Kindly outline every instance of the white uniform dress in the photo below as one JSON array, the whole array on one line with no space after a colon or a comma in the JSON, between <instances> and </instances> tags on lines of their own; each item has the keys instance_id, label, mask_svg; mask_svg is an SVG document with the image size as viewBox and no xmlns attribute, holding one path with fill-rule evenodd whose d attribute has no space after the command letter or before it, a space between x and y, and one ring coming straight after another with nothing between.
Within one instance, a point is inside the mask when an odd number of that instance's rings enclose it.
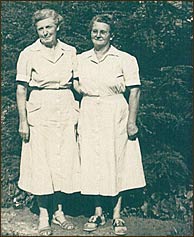
<instances>
[{"instance_id":1,"label":"white uniform dress","mask_svg":"<svg viewBox=\"0 0 194 237\"><path fill-rule=\"evenodd\" d=\"M129 141L127 133L128 109L128 105L123 95L126 86L140 85L139 72L137 61L134 57L111 46L109 50L99 62L93 49L85 52L78 56L79 66L79 76L80 88L84 95L81 105L80 115L78 128L79 136L81 164L81 193L94 195L115 196L120 192L126 190L145 186L145 181L138 138L134 141Z\"/></svg>"},{"instance_id":2,"label":"white uniform dress","mask_svg":"<svg viewBox=\"0 0 194 237\"><path fill-rule=\"evenodd\" d=\"M32 90L29 99L26 103L28 124L30 125L30 139L28 143L23 142L22 147L20 174L18 185L22 189L33 194L38 195L51 194L55 191L61 191L67 193L72 193L80 190L80 162L78 152L78 147L75 134L75 124L77 123L78 115L76 102L70 89L64 89L68 87L69 81L74 75L77 62L76 59L76 49L58 40L56 48L56 57L53 61L46 48L37 40L36 42L23 50L19 57L17 67L17 75L16 80L29 83L29 86L37 89Z\"/></svg>"}]
</instances>

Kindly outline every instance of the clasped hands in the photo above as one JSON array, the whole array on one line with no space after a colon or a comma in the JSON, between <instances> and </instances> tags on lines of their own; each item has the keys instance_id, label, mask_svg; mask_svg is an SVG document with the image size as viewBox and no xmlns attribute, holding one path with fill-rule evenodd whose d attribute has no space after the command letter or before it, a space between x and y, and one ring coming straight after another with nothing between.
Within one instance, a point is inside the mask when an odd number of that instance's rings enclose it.
<instances>
[{"instance_id":1,"label":"clasped hands","mask_svg":"<svg viewBox=\"0 0 194 237\"><path fill-rule=\"evenodd\" d=\"M138 130L138 126L137 128L136 123L128 122L127 126L128 138L130 140L134 140L137 138Z\"/></svg>"}]
</instances>

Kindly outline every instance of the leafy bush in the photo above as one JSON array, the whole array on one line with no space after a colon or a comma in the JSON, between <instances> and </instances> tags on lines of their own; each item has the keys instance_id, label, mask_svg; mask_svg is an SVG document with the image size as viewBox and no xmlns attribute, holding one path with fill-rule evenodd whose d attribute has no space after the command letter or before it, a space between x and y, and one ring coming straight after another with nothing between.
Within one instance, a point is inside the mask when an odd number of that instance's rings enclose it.
<instances>
[{"instance_id":1,"label":"leafy bush","mask_svg":"<svg viewBox=\"0 0 194 237\"><path fill-rule=\"evenodd\" d=\"M103 12L113 13L115 20L115 34L114 45L119 48L136 56L140 67L142 85L140 107L138 116L139 134L143 157L143 161L147 185L145 189L131 192L126 198L123 214L128 215L136 215L166 219L171 218L180 218L186 220L192 215L191 189L192 155L191 139L192 113L192 81L192 62L191 58L192 40L192 2L186 2L180 1L175 3L171 2L142 1L126 2L122 1L118 2L90 1L85 2L75 1L59 1L55 2L49 1L3 1L2 6L2 68L1 72L2 78L1 103L2 137L2 165L1 169L2 197L2 206L12 206L19 208L26 205L31 208L36 205L34 197L18 189L17 182L19 175L19 169L21 146L21 142L18 132L18 117L15 96L16 85L15 80L17 59L20 51L36 39L35 30L31 23L31 16L35 10L45 7L53 8L63 15L65 19L65 23L62 27L59 38L63 41L70 43L77 48L78 53L85 51L91 47L89 36L87 32L89 22L95 14Z\"/></svg>"}]
</instances>

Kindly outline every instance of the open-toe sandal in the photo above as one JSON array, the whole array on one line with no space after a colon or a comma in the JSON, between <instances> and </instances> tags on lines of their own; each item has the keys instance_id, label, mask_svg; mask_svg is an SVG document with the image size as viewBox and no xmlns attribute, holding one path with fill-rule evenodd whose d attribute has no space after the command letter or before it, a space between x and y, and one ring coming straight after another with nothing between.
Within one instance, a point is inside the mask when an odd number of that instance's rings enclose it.
<instances>
[{"instance_id":1,"label":"open-toe sandal","mask_svg":"<svg viewBox=\"0 0 194 237\"><path fill-rule=\"evenodd\" d=\"M68 221L65 217L63 212L59 212L55 215L53 215L52 223L56 224L57 225L62 226L60 227L66 230L71 230L75 228L74 224L70 221Z\"/></svg>"},{"instance_id":2,"label":"open-toe sandal","mask_svg":"<svg viewBox=\"0 0 194 237\"><path fill-rule=\"evenodd\" d=\"M92 232L90 231L94 231L99 227L97 226L101 226L105 224L106 222L105 216L103 215L99 216L96 215L92 216L91 216L88 221L89 222L85 223L83 230L85 231Z\"/></svg>"},{"instance_id":3,"label":"open-toe sandal","mask_svg":"<svg viewBox=\"0 0 194 237\"><path fill-rule=\"evenodd\" d=\"M52 230L50 225L49 224L49 220L48 216L41 215L40 217L39 215L39 221L38 232L40 236L47 236L52 235Z\"/></svg>"},{"instance_id":4,"label":"open-toe sandal","mask_svg":"<svg viewBox=\"0 0 194 237\"><path fill-rule=\"evenodd\" d=\"M52 230L50 226L46 226L46 227L39 228L38 231L39 235L42 236L48 236L52 235Z\"/></svg>"},{"instance_id":5,"label":"open-toe sandal","mask_svg":"<svg viewBox=\"0 0 194 237\"><path fill-rule=\"evenodd\" d=\"M113 219L113 220L112 224L115 235L126 235L127 233L127 228L125 224L125 221L123 219L117 218L118 219Z\"/></svg>"}]
</instances>

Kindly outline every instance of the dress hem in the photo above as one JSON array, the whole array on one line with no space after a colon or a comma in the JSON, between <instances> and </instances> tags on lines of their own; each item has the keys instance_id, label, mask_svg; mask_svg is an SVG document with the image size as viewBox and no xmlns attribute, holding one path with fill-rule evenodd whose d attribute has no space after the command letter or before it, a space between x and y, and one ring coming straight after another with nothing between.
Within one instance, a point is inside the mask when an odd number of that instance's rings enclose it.
<instances>
[{"instance_id":1,"label":"dress hem","mask_svg":"<svg viewBox=\"0 0 194 237\"><path fill-rule=\"evenodd\" d=\"M146 186L146 183L138 185L125 188L123 188L119 191L115 193L111 193L110 195L110 193L106 193L94 192L81 191L81 194L86 195L95 195L110 196L115 196L119 194L121 192L122 192L133 189L142 188Z\"/></svg>"},{"instance_id":2,"label":"dress hem","mask_svg":"<svg viewBox=\"0 0 194 237\"><path fill-rule=\"evenodd\" d=\"M28 193L30 193L34 195L47 195L54 194L54 192L58 192L57 191L68 194L72 194L75 193L80 192L80 189L76 189L73 191L64 191L63 189L55 191L55 190L44 192L37 192L33 191L28 188L25 188L27 187L20 185L22 184L18 184L18 187L24 191Z\"/></svg>"}]
</instances>

